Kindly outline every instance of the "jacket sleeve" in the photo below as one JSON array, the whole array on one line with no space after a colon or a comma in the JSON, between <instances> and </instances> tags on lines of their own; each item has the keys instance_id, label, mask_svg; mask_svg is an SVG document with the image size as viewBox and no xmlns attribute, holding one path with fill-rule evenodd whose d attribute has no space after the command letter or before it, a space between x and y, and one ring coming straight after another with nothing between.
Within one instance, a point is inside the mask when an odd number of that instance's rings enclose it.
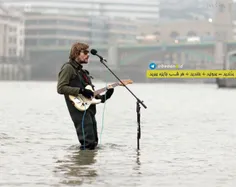
<instances>
[{"instance_id":1,"label":"jacket sleeve","mask_svg":"<svg viewBox=\"0 0 236 187\"><path fill-rule=\"evenodd\" d=\"M77 88L69 86L69 82L73 74L73 67L72 67L68 64L67 64L63 67L62 68L60 72L59 71L58 77L57 90L58 94L72 95L77 96L79 94L80 88Z\"/></svg>"}]
</instances>

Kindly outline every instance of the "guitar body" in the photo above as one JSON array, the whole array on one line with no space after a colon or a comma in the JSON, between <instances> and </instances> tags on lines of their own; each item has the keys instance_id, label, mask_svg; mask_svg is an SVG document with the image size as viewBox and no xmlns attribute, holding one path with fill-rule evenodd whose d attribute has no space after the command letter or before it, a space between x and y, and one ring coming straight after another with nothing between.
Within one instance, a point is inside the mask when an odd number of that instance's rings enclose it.
<instances>
[{"instance_id":1,"label":"guitar body","mask_svg":"<svg viewBox=\"0 0 236 187\"><path fill-rule=\"evenodd\" d=\"M73 102L74 107L81 111L84 111L88 109L90 105L94 104L98 104L101 103L101 100L99 99L94 98L94 97L90 99L89 99L85 97L81 94L77 95L79 96L75 96L69 95L70 100ZM87 84L86 89L91 89L89 90L93 91L92 87L89 84L88 86Z\"/></svg>"},{"instance_id":2,"label":"guitar body","mask_svg":"<svg viewBox=\"0 0 236 187\"><path fill-rule=\"evenodd\" d=\"M131 80L123 80L122 83L118 82L119 83L115 83L109 86L96 91L93 90L92 86L88 85L85 88L90 90L94 92L94 93L94 97L93 97L90 99L85 97L81 94L80 94L77 96L75 96L69 95L69 98L72 102L75 108L79 110L80 111L84 111L88 109L90 105L97 104L101 103L101 99L96 99L95 96L107 90L109 88L113 88L117 86L128 85L126 84L131 84L134 82Z\"/></svg>"}]
</instances>

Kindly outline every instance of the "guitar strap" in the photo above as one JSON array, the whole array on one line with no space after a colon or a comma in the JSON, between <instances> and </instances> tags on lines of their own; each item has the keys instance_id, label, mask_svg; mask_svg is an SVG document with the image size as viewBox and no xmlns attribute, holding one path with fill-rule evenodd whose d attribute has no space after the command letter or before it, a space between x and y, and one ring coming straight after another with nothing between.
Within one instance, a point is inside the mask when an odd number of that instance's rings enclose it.
<instances>
[{"instance_id":1,"label":"guitar strap","mask_svg":"<svg viewBox=\"0 0 236 187\"><path fill-rule=\"evenodd\" d=\"M80 69L76 71L78 76L79 77L81 82L82 82L85 88L87 85L91 85L91 82L85 73L82 69Z\"/></svg>"},{"instance_id":2,"label":"guitar strap","mask_svg":"<svg viewBox=\"0 0 236 187\"><path fill-rule=\"evenodd\" d=\"M66 62L69 64L74 68L79 79L82 83L85 88L87 85L91 85L94 91L94 87L96 87L92 84L91 79L93 79L93 77L88 74L90 73L86 70L81 69L83 68L77 68L73 66L74 65L69 62Z\"/></svg>"},{"instance_id":3,"label":"guitar strap","mask_svg":"<svg viewBox=\"0 0 236 187\"><path fill-rule=\"evenodd\" d=\"M86 70L80 69L78 72L79 77L81 75L82 76L81 79L82 79L85 86L86 88L87 85L91 85L92 88L95 92L95 86L92 84L91 79L93 79L93 77L88 74L90 73Z\"/></svg>"}]
</instances>

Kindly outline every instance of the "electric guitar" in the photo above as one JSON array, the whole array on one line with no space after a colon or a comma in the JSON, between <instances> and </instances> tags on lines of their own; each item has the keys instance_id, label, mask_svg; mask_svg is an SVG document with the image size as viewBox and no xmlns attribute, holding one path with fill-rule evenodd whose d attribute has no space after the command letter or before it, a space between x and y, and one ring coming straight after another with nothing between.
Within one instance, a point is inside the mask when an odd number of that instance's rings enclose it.
<instances>
[{"instance_id":1,"label":"electric guitar","mask_svg":"<svg viewBox=\"0 0 236 187\"><path fill-rule=\"evenodd\" d=\"M76 108L81 111L84 111L88 109L90 105L97 104L101 103L101 99L97 99L94 97L98 95L103 92L104 92L109 88L114 88L118 86L122 86L130 84L134 83L133 82L133 81L129 79L127 80L122 80L123 84L120 82L114 83L108 86L98 90L94 91L92 88L92 86L88 85L85 88L90 90L94 92L94 96L90 99L85 97L81 94L80 94L77 96L75 96L69 95L69 98L72 102L75 108Z\"/></svg>"}]
</instances>

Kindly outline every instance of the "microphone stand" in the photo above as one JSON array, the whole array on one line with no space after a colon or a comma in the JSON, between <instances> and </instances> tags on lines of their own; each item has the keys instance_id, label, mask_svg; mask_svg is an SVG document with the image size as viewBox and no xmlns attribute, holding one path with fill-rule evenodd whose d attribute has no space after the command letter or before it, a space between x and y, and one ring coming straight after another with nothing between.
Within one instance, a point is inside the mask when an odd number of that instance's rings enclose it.
<instances>
[{"instance_id":1,"label":"microphone stand","mask_svg":"<svg viewBox=\"0 0 236 187\"><path fill-rule=\"evenodd\" d=\"M100 56L96 55L100 58L100 62L115 76L123 85L135 98L137 101L136 100L136 105L137 121L137 126L138 124L137 133L137 147L138 151L140 148L140 144L139 142L141 138L141 133L140 118L141 115L140 110L140 103L145 109L147 108L145 104L125 85L119 78L104 62L105 61L106 63L106 60Z\"/></svg>"}]
</instances>

